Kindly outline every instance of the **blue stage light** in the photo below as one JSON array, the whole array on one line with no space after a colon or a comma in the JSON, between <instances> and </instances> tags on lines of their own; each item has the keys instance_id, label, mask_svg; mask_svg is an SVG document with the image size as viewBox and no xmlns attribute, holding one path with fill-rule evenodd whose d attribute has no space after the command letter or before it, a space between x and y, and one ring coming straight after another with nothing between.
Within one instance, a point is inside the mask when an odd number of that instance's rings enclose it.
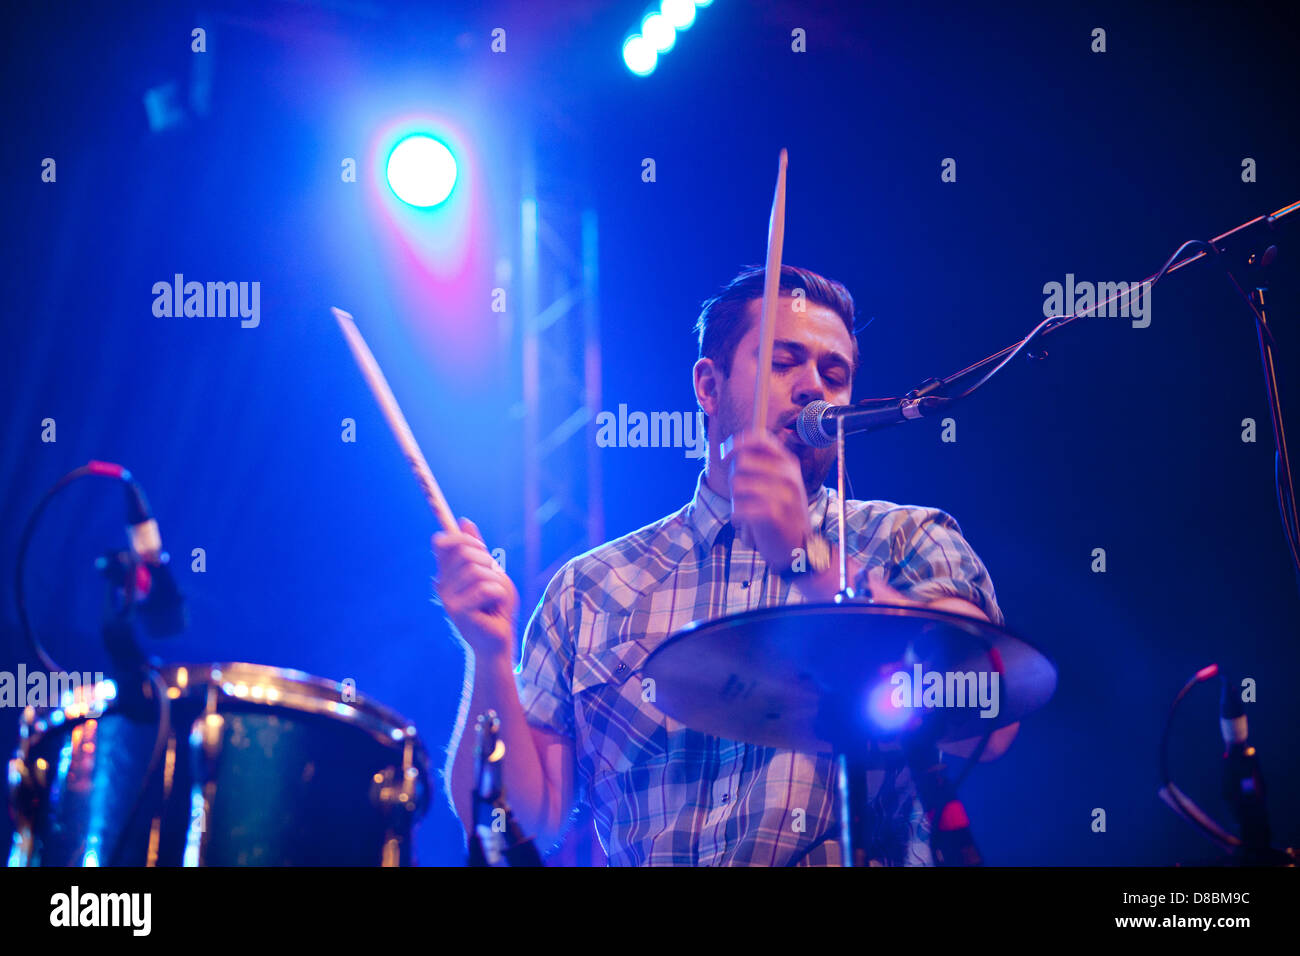
<instances>
[{"instance_id":1,"label":"blue stage light","mask_svg":"<svg viewBox=\"0 0 1300 956\"><path fill-rule=\"evenodd\" d=\"M693 0L661 0L661 11L665 19L678 31L683 31L689 28L694 22L696 15L696 6Z\"/></svg>"},{"instance_id":2,"label":"blue stage light","mask_svg":"<svg viewBox=\"0 0 1300 956\"><path fill-rule=\"evenodd\" d=\"M909 706L903 707L897 706L893 699L895 686L882 680L870 690L864 702L864 715L870 724L880 731L892 734L901 730L917 717L916 711Z\"/></svg>"},{"instance_id":3,"label":"blue stage light","mask_svg":"<svg viewBox=\"0 0 1300 956\"><path fill-rule=\"evenodd\" d=\"M673 46L676 39L676 31L672 24L666 17L659 13L652 13L645 18L642 24L641 32L644 38L653 45L658 53L667 53Z\"/></svg>"},{"instance_id":4,"label":"blue stage light","mask_svg":"<svg viewBox=\"0 0 1300 956\"><path fill-rule=\"evenodd\" d=\"M640 34L634 34L625 41L623 48L623 57L628 68L634 73L641 76L646 76L653 72L657 64L658 54L655 45Z\"/></svg>"},{"instance_id":5,"label":"blue stage light","mask_svg":"<svg viewBox=\"0 0 1300 956\"><path fill-rule=\"evenodd\" d=\"M457 164L449 149L442 143L427 134L415 134L402 139L394 148L389 156L386 169L387 179L395 195L404 202L417 207L430 207L441 203L450 195L457 180Z\"/></svg>"}]
</instances>

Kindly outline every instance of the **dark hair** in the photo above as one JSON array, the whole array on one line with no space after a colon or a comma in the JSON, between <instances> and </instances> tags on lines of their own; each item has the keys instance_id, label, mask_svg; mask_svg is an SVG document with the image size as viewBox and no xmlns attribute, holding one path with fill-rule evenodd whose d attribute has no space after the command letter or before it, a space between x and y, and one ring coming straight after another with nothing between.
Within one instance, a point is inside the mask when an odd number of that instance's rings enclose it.
<instances>
[{"instance_id":1,"label":"dark hair","mask_svg":"<svg viewBox=\"0 0 1300 956\"><path fill-rule=\"evenodd\" d=\"M725 375L729 375L736 346L748 331L746 308L750 301L763 298L765 269L759 265L745 268L716 295L704 302L695 327L699 338L699 357L712 359ZM841 317L852 341L852 370L855 375L859 366L859 348L855 333L855 308L852 296L843 284L808 270L788 265L782 265L779 286L781 293L788 294L797 288L803 290L806 300L830 308Z\"/></svg>"}]
</instances>

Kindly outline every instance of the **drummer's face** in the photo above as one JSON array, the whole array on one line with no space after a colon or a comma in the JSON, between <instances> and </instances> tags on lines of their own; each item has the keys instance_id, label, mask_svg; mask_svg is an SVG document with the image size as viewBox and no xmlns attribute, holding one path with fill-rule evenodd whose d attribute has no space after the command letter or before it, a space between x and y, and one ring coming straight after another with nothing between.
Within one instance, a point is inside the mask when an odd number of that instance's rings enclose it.
<instances>
[{"instance_id":1,"label":"drummer's face","mask_svg":"<svg viewBox=\"0 0 1300 956\"><path fill-rule=\"evenodd\" d=\"M803 301L804 311L794 311L795 300L783 294L777 304L772 365L770 370L767 426L798 459L806 488L811 496L822 485L834 461L834 448L814 449L800 441L793 427L801 409L811 401L822 400L834 405L849 404L852 387L852 341L842 318L829 307ZM747 303L748 330L735 349L729 375L719 382L718 412L710 415L710 445L718 443L752 425L761 307L761 298Z\"/></svg>"}]
</instances>

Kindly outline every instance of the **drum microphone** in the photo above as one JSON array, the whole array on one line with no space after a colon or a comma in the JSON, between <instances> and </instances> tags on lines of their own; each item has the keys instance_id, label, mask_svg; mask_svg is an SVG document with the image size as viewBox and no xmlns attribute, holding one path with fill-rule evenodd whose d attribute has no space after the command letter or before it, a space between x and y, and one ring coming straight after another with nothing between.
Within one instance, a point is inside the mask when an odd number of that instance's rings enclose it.
<instances>
[{"instance_id":1,"label":"drum microphone","mask_svg":"<svg viewBox=\"0 0 1300 956\"><path fill-rule=\"evenodd\" d=\"M545 865L533 839L526 834L516 819L508 802L503 777L503 762L506 752L505 744L500 735L500 718L493 709L477 716L476 727L478 741L475 785L472 796L473 829L468 834L468 867L500 866L541 867Z\"/></svg>"},{"instance_id":2,"label":"drum microphone","mask_svg":"<svg viewBox=\"0 0 1300 956\"><path fill-rule=\"evenodd\" d=\"M1248 742L1248 724L1239 690L1226 680L1222 687L1220 718L1220 727L1225 746L1222 776L1223 795L1239 822L1241 834L1241 854L1246 862L1262 862L1271 855L1271 832L1267 812L1265 786L1256 748Z\"/></svg>"},{"instance_id":3,"label":"drum microphone","mask_svg":"<svg viewBox=\"0 0 1300 956\"><path fill-rule=\"evenodd\" d=\"M171 636L183 632L188 624L186 607L169 566L169 556L163 551L159 527L142 489L127 469L116 466L125 491L127 532L131 551L137 559L132 583L136 597L136 610L149 635L156 638Z\"/></svg>"},{"instance_id":4,"label":"drum microphone","mask_svg":"<svg viewBox=\"0 0 1300 956\"><path fill-rule=\"evenodd\" d=\"M796 432L804 443L816 448L828 447L836 441L837 420L843 420L845 435L876 430L896 424L938 414L952 404L952 399L933 396L920 398L871 400L854 405L835 406L820 400L809 403L804 408L796 421Z\"/></svg>"},{"instance_id":5,"label":"drum microphone","mask_svg":"<svg viewBox=\"0 0 1300 956\"><path fill-rule=\"evenodd\" d=\"M127 522L127 533L132 550L140 560L150 563L157 563L161 557L161 538L158 524L152 513L142 489L134 480L129 471L123 469L120 475L125 493Z\"/></svg>"}]
</instances>

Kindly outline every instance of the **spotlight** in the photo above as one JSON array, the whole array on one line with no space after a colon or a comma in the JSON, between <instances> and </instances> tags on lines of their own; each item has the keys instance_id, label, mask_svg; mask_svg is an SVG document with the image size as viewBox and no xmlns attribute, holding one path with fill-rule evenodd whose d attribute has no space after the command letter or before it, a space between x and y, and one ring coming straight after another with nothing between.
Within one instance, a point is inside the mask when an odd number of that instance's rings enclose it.
<instances>
[{"instance_id":1,"label":"spotlight","mask_svg":"<svg viewBox=\"0 0 1300 956\"><path fill-rule=\"evenodd\" d=\"M689 28L694 22L696 14L696 7L693 0L662 0L661 9L664 18L678 31L683 31Z\"/></svg>"},{"instance_id":2,"label":"spotlight","mask_svg":"<svg viewBox=\"0 0 1300 956\"><path fill-rule=\"evenodd\" d=\"M623 57L628 68L634 73L641 76L646 76L653 72L657 64L658 54L655 45L640 34L635 34L626 40L623 47Z\"/></svg>"},{"instance_id":3,"label":"spotlight","mask_svg":"<svg viewBox=\"0 0 1300 956\"><path fill-rule=\"evenodd\" d=\"M892 734L902 729L916 718L915 711L907 707L900 708L894 705L893 696L894 686L881 680L869 693L865 701L865 716L870 724L879 730Z\"/></svg>"},{"instance_id":4,"label":"spotlight","mask_svg":"<svg viewBox=\"0 0 1300 956\"><path fill-rule=\"evenodd\" d=\"M660 13L653 13L646 17L642 24L642 34L645 39L650 42L659 53L666 53L673 47L676 37L676 31L670 21Z\"/></svg>"},{"instance_id":5,"label":"spotlight","mask_svg":"<svg viewBox=\"0 0 1300 956\"><path fill-rule=\"evenodd\" d=\"M403 139L395 146L388 159L386 170L388 182L395 195L407 204L418 207L431 207L443 202L451 193L457 179L457 164L449 149L442 143L427 134L414 134Z\"/></svg>"}]
</instances>

